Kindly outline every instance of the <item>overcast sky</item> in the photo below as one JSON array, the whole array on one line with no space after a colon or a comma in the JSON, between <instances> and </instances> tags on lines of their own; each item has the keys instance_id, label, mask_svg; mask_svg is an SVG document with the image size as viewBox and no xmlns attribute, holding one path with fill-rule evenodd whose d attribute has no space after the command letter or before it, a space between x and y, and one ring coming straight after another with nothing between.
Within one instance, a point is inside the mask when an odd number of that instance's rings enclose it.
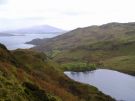
<instances>
[{"instance_id":1,"label":"overcast sky","mask_svg":"<svg viewBox=\"0 0 135 101\"><path fill-rule=\"evenodd\" d=\"M78 27L82 27L87 26L107 23L110 22L135 22L135 0L0 0L0 30L11 29L25 27L37 25L42 25L46 24L54 26L60 28L68 30L73 29Z\"/></svg>"}]
</instances>

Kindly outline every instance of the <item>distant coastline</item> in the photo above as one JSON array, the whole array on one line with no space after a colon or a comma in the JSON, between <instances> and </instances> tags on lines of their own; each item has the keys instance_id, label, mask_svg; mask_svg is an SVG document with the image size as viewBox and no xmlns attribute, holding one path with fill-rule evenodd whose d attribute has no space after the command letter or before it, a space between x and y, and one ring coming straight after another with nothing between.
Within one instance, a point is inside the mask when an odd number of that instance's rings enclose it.
<instances>
[{"instance_id":1,"label":"distant coastline","mask_svg":"<svg viewBox=\"0 0 135 101\"><path fill-rule=\"evenodd\" d=\"M0 33L0 37L3 36L15 36L12 34L4 33Z\"/></svg>"}]
</instances>

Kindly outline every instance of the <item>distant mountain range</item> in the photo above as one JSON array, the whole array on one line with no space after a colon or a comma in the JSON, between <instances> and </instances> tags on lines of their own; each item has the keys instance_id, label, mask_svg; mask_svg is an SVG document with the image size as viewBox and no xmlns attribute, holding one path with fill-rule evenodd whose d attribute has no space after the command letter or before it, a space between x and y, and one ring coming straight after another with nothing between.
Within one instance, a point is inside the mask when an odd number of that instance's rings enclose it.
<instances>
[{"instance_id":1,"label":"distant mountain range","mask_svg":"<svg viewBox=\"0 0 135 101\"><path fill-rule=\"evenodd\" d=\"M35 26L28 28L19 29L2 32L4 33L17 34L39 34L52 33L59 33L64 32L66 31L52 26L46 25L42 25L38 26Z\"/></svg>"},{"instance_id":2,"label":"distant mountain range","mask_svg":"<svg viewBox=\"0 0 135 101\"><path fill-rule=\"evenodd\" d=\"M0 33L0 36L14 36L12 34L4 33Z\"/></svg>"},{"instance_id":3,"label":"distant mountain range","mask_svg":"<svg viewBox=\"0 0 135 101\"><path fill-rule=\"evenodd\" d=\"M45 39L39 40L40 39L34 40L28 43L39 45L34 49L42 50L42 51L58 49L59 50L69 50L76 47L86 47L92 49L99 48L100 45L95 45L98 43L104 42L109 41L107 42L111 41L115 44L117 42L122 41L122 43L126 41L127 40L131 41L135 41L135 23L110 23L99 26L91 26L83 28L78 28L74 30L68 32L53 38L49 39Z\"/></svg>"}]
</instances>

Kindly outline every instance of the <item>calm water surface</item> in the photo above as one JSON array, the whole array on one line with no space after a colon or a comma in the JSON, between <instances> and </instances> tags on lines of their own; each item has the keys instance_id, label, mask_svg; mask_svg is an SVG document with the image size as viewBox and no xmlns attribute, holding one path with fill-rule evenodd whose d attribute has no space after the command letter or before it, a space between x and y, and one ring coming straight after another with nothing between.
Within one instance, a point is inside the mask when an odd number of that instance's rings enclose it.
<instances>
[{"instance_id":1,"label":"calm water surface","mask_svg":"<svg viewBox=\"0 0 135 101\"><path fill-rule=\"evenodd\" d=\"M96 87L101 91L106 94L109 95L118 100L125 101L135 101L135 76L131 76L126 74L111 70L103 69L99 69L97 70L86 72L64 72L68 77L76 81L77 81L88 84L92 85Z\"/></svg>"},{"instance_id":2,"label":"calm water surface","mask_svg":"<svg viewBox=\"0 0 135 101\"><path fill-rule=\"evenodd\" d=\"M4 46L5 44L7 48L11 50L13 50L19 48L25 49L26 48L30 48L34 46L34 45L29 44L25 44L25 42L27 42L37 38L51 38L56 36L60 34L56 34L52 33L54 34L28 34L22 35L18 36L20 35L12 36L0 36L0 43L4 44Z\"/></svg>"}]
</instances>

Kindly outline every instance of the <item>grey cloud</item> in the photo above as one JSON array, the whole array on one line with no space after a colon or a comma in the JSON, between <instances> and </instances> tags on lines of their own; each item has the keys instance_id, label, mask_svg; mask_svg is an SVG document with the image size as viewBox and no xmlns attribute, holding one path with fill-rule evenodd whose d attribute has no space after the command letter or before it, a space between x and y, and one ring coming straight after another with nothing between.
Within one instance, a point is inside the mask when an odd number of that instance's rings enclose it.
<instances>
[{"instance_id":1,"label":"grey cloud","mask_svg":"<svg viewBox=\"0 0 135 101\"><path fill-rule=\"evenodd\" d=\"M7 0L0 0L0 5L6 4L7 2Z\"/></svg>"}]
</instances>

